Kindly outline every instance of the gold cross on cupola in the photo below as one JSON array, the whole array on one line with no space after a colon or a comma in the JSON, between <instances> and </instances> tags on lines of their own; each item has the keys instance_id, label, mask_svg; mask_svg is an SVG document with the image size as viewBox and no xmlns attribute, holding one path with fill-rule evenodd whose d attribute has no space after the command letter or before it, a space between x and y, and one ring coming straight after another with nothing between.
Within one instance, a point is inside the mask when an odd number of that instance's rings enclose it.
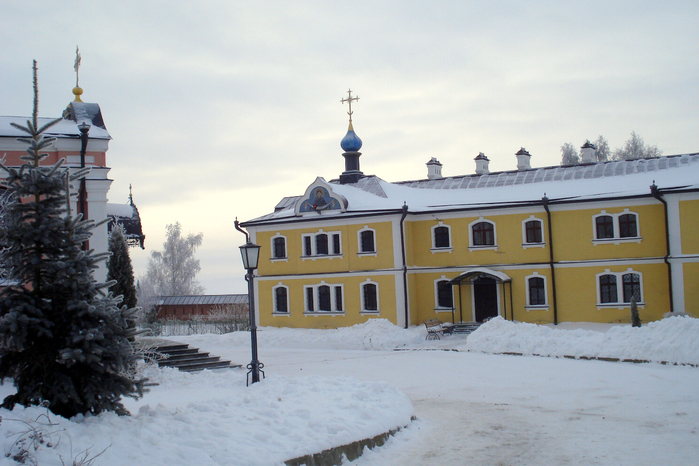
<instances>
[{"instance_id":1,"label":"gold cross on cupola","mask_svg":"<svg viewBox=\"0 0 699 466\"><path fill-rule=\"evenodd\" d=\"M351 124L352 121L352 114L353 114L351 106L352 101L356 101L360 100L358 96L354 97L351 96L351 89L350 89L346 92L348 92L348 98L345 98L341 99L341 103L343 103L343 105L346 101L349 105L349 111L347 112L349 116L349 120Z\"/></svg>"}]
</instances>

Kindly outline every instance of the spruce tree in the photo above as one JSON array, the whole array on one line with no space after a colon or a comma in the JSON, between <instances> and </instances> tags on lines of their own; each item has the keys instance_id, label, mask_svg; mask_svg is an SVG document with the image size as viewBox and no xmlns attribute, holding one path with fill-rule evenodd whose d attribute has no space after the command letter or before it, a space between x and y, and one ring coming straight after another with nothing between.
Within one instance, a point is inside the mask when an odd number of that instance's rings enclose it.
<instances>
[{"instance_id":1,"label":"spruce tree","mask_svg":"<svg viewBox=\"0 0 699 466\"><path fill-rule=\"evenodd\" d=\"M110 256L107 262L108 273L107 280L116 282L109 288L113 295L117 296L121 295L123 298L122 304L130 309L137 307L137 300L135 282L132 264L129 253L128 248L123 229L120 225L116 225L110 234L109 241L109 248Z\"/></svg>"},{"instance_id":2,"label":"spruce tree","mask_svg":"<svg viewBox=\"0 0 699 466\"><path fill-rule=\"evenodd\" d=\"M93 271L105 256L81 249L82 243L90 237L94 222L71 216L68 199L69 182L85 175L84 171L71 174L61 161L52 166L40 166L47 154L41 152L53 142L54 138L45 137L43 132L59 120L38 127L38 95L36 65L34 61L34 97L33 116L26 126L12 124L29 136L17 139L30 145L19 169L0 165L8 174L6 181L7 189L21 201L9 205L10 216L19 220L0 225L0 241L5 247L4 260L11 265L9 277L15 285L4 288L0 294L0 379L11 378L18 392L4 399L2 406L11 410L16 403L26 406L46 403L53 413L66 417L82 413L99 413L105 411L128 414L121 401L122 396L136 397L142 394L143 380L134 380L131 370L137 358L128 339L134 332L127 324L134 311L117 307L118 300L105 291L110 284L97 284L93 278Z\"/></svg>"}]
</instances>

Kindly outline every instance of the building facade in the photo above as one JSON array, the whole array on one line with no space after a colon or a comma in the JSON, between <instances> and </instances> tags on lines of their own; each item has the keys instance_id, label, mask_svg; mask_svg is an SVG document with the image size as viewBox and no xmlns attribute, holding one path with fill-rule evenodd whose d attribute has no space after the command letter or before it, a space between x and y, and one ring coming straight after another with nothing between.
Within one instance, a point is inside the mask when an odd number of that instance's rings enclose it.
<instances>
[{"instance_id":1,"label":"building facade","mask_svg":"<svg viewBox=\"0 0 699 466\"><path fill-rule=\"evenodd\" d=\"M145 237L142 233L140 217L130 194L128 204L108 204L108 195L112 180L108 178L110 169L107 165L107 155L108 145L111 138L106 128L99 105L95 103L84 103L80 98L83 89L76 87L73 91L76 100L68 104L59 122L47 130L44 135L56 138L52 145L44 151L50 155L41 164L46 165L53 165L63 158L70 170L78 170L82 167L90 168L89 174L85 175L83 203L79 195L79 182L72 186L75 195L71 195L71 210L73 214L83 212L88 219L92 219L98 224L89 240L89 247L99 253L108 251L108 231L117 224L124 226L130 244L142 247ZM12 122L24 126L31 117L0 116L0 153L4 158L5 165L9 167L17 167L23 164L21 157L26 154L27 144L16 140L20 137L26 137L25 133L12 126ZM101 262L93 274L98 282L106 282L107 275L106 262ZM54 118L39 118L39 126L54 120Z\"/></svg>"},{"instance_id":2,"label":"building facade","mask_svg":"<svg viewBox=\"0 0 699 466\"><path fill-rule=\"evenodd\" d=\"M515 154L518 169L490 174L486 155L476 156L476 174L443 178L440 163L434 158L427 163L427 179L392 183L373 176L366 176L358 169L361 143L351 126L341 144L346 168L337 180L315 179L301 196L285 197L270 214L242 223L261 250L254 292L260 326L330 328L354 325L381 316L400 326L417 325L431 318L456 322L482 321L495 316L531 323L588 322L629 322L631 301L636 301L643 322L661 319L668 312L699 315L699 153L628 161L594 162L594 146L585 144L581 166L531 168L529 153L524 148Z\"/></svg>"}]
</instances>

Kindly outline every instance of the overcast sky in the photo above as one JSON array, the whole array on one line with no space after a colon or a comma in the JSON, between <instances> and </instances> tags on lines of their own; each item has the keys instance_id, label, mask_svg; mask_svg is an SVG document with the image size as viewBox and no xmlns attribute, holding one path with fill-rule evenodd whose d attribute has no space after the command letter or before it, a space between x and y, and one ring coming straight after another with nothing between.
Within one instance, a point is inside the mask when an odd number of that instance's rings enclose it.
<instances>
[{"instance_id":1,"label":"overcast sky","mask_svg":"<svg viewBox=\"0 0 699 466\"><path fill-rule=\"evenodd\" d=\"M183 2L138 0L53 2L25 0L0 4L0 115L31 115L31 60L39 61L40 116L57 117L73 98L75 49L78 44L83 58L79 76L85 102L99 102L111 140L107 158L113 183L109 195L110 202L126 202L130 183L143 221L147 251L131 250L136 275L143 274L151 250L162 250L166 225L179 221L185 232L204 233L203 245L197 253L202 269L199 278L209 294L246 293L238 247L245 239L232 225L236 216L243 221L271 212L282 196L300 195L316 176L334 179L345 169L339 143L347 129L347 106L340 103L350 87L361 100L353 105L355 130L363 141L361 169L389 181L426 178L425 163L435 156L443 165L444 176L472 174L479 151L489 156L491 171L516 169L515 152L523 146L532 154L532 167L559 164L561 144L569 142L577 147L604 134L612 149L623 145L633 130L668 155L699 152L699 1L687 1L449 1L257 2L211 1Z\"/></svg>"}]
</instances>

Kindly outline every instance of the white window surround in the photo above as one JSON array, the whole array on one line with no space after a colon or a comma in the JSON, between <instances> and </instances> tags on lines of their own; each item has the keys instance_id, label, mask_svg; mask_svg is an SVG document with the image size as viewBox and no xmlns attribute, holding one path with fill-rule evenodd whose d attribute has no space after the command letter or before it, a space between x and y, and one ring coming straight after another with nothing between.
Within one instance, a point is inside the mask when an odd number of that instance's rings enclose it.
<instances>
[{"instance_id":1,"label":"white window surround","mask_svg":"<svg viewBox=\"0 0 699 466\"><path fill-rule=\"evenodd\" d=\"M605 210L603 210L598 214L593 215L592 220L592 236L593 238L592 242L595 246L602 244L613 244L617 245L623 243L628 243L635 242L640 244L642 240L640 232L640 217L638 213L625 208L622 212L616 213L609 213ZM634 215L636 219L636 229L637 235L634 237L620 237L619 217L626 214ZM596 219L603 216L611 216L613 221L614 234L614 238L597 238L597 228Z\"/></svg>"},{"instance_id":2,"label":"white window surround","mask_svg":"<svg viewBox=\"0 0 699 466\"><path fill-rule=\"evenodd\" d=\"M453 250L451 226L442 222L444 221L439 221L439 223L432 226L430 231L431 239L431 251L434 255L434 253L443 252L447 252L451 253ZM449 243L447 247L437 247L435 243L435 229L439 227L446 227L448 231L448 237Z\"/></svg>"},{"instance_id":3,"label":"white window surround","mask_svg":"<svg viewBox=\"0 0 699 466\"><path fill-rule=\"evenodd\" d=\"M291 312L289 298L290 298L289 293L289 287L280 282L272 288L272 295L274 310L272 314L275 316L290 316ZM277 312L277 301L276 290L279 288L286 288L286 302L287 312Z\"/></svg>"},{"instance_id":4,"label":"white window surround","mask_svg":"<svg viewBox=\"0 0 699 466\"><path fill-rule=\"evenodd\" d=\"M358 256L362 257L367 256L376 257L378 253L377 243L377 239L376 230L372 228L368 227L368 225L364 225L364 227L357 232L358 250ZM371 231L373 234L374 251L362 251L362 233L366 231Z\"/></svg>"},{"instance_id":5,"label":"white window surround","mask_svg":"<svg viewBox=\"0 0 699 466\"><path fill-rule=\"evenodd\" d=\"M469 251L486 250L498 250L497 234L496 223L483 217L480 217L476 220L475 220L468 225L469 243ZM493 227L493 237L494 245L474 245L473 234L473 226L481 222L490 223Z\"/></svg>"},{"instance_id":6,"label":"white window surround","mask_svg":"<svg viewBox=\"0 0 699 466\"><path fill-rule=\"evenodd\" d=\"M304 315L345 315L344 292L344 288L343 284L338 284L326 283L324 280L319 283L314 285L306 285L303 287L304 299ZM331 311L324 311L318 310L319 304L319 288L322 286L328 286L330 289L330 299ZM313 311L309 310L307 289L313 289ZM341 310L337 310L336 293L336 288L340 288L341 292Z\"/></svg>"},{"instance_id":7,"label":"white window surround","mask_svg":"<svg viewBox=\"0 0 699 466\"><path fill-rule=\"evenodd\" d=\"M531 216L522 221L522 243L521 245L523 249L532 248L544 248L546 245L546 239L544 229L544 224L543 220L533 215L529 215ZM541 231L541 235L542 241L539 243L527 243L526 224L531 221L538 221L540 225Z\"/></svg>"},{"instance_id":8,"label":"white window surround","mask_svg":"<svg viewBox=\"0 0 699 466\"><path fill-rule=\"evenodd\" d=\"M288 241L287 237L279 232L278 231L275 235L270 238L271 251L270 258L270 262L288 262ZM282 238L284 239L285 257L274 257L275 251L275 239Z\"/></svg>"},{"instance_id":9,"label":"white window surround","mask_svg":"<svg viewBox=\"0 0 699 466\"><path fill-rule=\"evenodd\" d=\"M445 307L439 306L439 283L445 281L451 280L444 275L439 278L434 280L434 301L435 305L433 310L438 313L441 312L447 312L451 313L453 309L452 307ZM454 302L453 289L452 289L452 306Z\"/></svg>"},{"instance_id":10,"label":"white window surround","mask_svg":"<svg viewBox=\"0 0 699 466\"><path fill-rule=\"evenodd\" d=\"M321 228L318 232L302 234L301 239L301 258L303 261L307 260L326 259L343 258L342 249L342 236L340 231L325 231ZM316 236L321 234L325 234L328 238L328 254L316 254ZM340 253L338 254L333 253L334 243L334 238L335 234L339 237ZM305 255L306 250L305 243L307 237L310 237L311 249L311 255Z\"/></svg>"},{"instance_id":11,"label":"white window surround","mask_svg":"<svg viewBox=\"0 0 699 466\"><path fill-rule=\"evenodd\" d=\"M379 283L375 282L370 279L368 279L360 283L360 302L361 310L360 315L375 315L380 314L380 300ZM377 310L366 310L364 306L365 306L365 298L364 293L365 285L370 284L375 285L376 293L376 298Z\"/></svg>"},{"instance_id":12,"label":"white window surround","mask_svg":"<svg viewBox=\"0 0 699 466\"><path fill-rule=\"evenodd\" d=\"M630 303L619 301L615 303L602 303L601 296L600 281L600 277L606 275L613 275L616 277L617 299L619 300L623 300L623 275L631 273L639 276L639 281L641 300L636 304L641 308L645 306L643 280L643 274L630 268L622 272L611 272L609 268L602 272L595 275L597 298L597 305L598 310L611 308L624 309L630 309Z\"/></svg>"},{"instance_id":13,"label":"white window surround","mask_svg":"<svg viewBox=\"0 0 699 466\"><path fill-rule=\"evenodd\" d=\"M538 273L539 272L534 272L534 273L525 277L526 293L526 304L525 308L527 311L534 310L548 310L550 306L549 307L548 294L548 286L547 277ZM531 305L530 302L529 278L539 278L543 279L544 283L544 295L545 305Z\"/></svg>"}]
</instances>

